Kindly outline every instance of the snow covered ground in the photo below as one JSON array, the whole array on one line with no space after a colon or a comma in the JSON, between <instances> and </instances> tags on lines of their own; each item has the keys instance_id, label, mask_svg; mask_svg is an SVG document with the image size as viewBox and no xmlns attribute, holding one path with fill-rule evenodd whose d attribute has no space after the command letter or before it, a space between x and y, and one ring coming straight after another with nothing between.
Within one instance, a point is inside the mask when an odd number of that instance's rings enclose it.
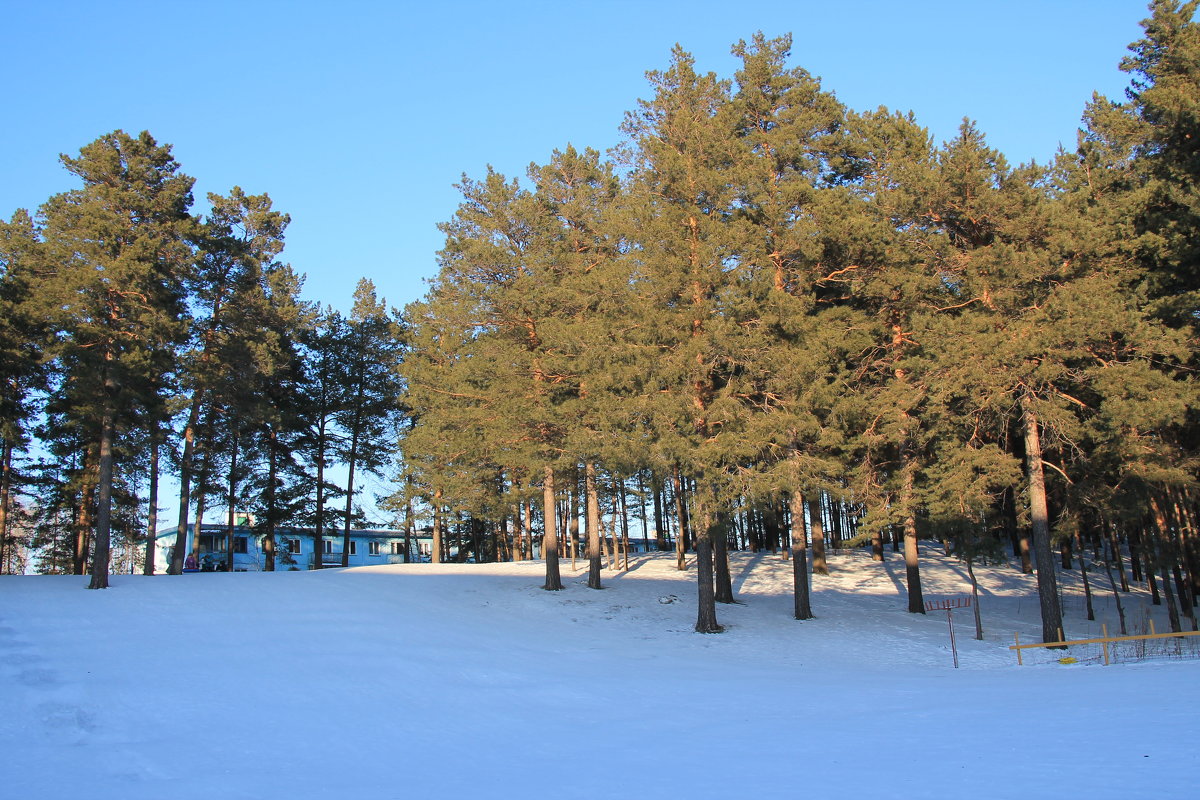
<instances>
[{"instance_id":1,"label":"snow covered ground","mask_svg":"<svg viewBox=\"0 0 1200 800\"><path fill-rule=\"evenodd\" d=\"M1194 766L1200 660L1158 660L1110 666L1056 663L1060 652L1038 650L1019 668L1009 647L1015 630L1032 643L1040 630L1032 579L1007 568L979 568L985 641L974 641L970 610L955 612L961 670L952 666L945 614L911 615L904 611L902 560L889 552L885 567L849 552L831 557L832 576L815 578L814 621L791 620L790 564L770 555L733 554L734 586L742 604L717 609L725 634L695 635L694 574L674 571L672 555L635 557L627 574L605 571L603 592L585 588L586 570L564 568L565 591L543 592L541 564L415 565L292 573L114 577L111 589L90 593L81 577L0 576L0 796L8 798L528 798L1063 798L1200 797ZM969 593L963 567L929 547L922 557L927 597ZM1086 623L1074 571L1064 577L1068 637L1098 634L1100 622ZM1141 590L1126 597L1131 627L1145 621L1150 608ZM1097 610L1117 632L1110 594L1097 591Z\"/></svg>"}]
</instances>

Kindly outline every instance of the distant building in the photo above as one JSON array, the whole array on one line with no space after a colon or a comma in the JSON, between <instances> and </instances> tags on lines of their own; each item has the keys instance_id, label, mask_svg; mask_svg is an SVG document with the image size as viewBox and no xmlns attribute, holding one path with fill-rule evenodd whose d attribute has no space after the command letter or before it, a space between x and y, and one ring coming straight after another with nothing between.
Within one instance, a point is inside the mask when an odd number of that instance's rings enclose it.
<instances>
[{"instance_id":1,"label":"distant building","mask_svg":"<svg viewBox=\"0 0 1200 800\"><path fill-rule=\"evenodd\" d=\"M280 526L275 528L276 558L275 570L280 571L313 569L318 557L322 567L342 567L343 536L340 531L327 533L321 540L321 552L314 553L313 529ZM349 566L404 563L405 536L403 531L380 529L352 529L350 535ZM233 571L263 571L266 560L263 543L264 533L247 525L253 523L253 519L235 518L237 523L233 531ZM222 524L202 524L198 552L200 571L223 571L227 563L228 527ZM156 536L155 559L156 572L165 572L169 568L178 529L161 529ZM432 545L432 534L427 529L413 532L409 540L409 562L429 561ZM189 529L187 537L187 553L193 552L194 529Z\"/></svg>"}]
</instances>

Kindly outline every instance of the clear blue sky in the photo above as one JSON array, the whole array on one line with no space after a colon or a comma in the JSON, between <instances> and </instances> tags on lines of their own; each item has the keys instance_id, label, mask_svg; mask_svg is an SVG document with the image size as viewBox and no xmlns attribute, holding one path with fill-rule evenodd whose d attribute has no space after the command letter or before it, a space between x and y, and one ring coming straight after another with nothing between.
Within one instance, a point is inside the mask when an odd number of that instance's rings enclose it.
<instances>
[{"instance_id":1,"label":"clear blue sky","mask_svg":"<svg viewBox=\"0 0 1200 800\"><path fill-rule=\"evenodd\" d=\"M729 45L756 32L794 35L793 64L806 68L851 107L912 110L939 142L952 137L962 117L971 117L1011 161L1048 160L1060 143L1071 149L1083 106L1095 90L1118 98L1128 82L1117 66L1147 13L1142 0L854 2L735 0L728 2L466 2L441 5L394 2L67 2L5 0L0 46L8 66L0 141L0 215L7 218L19 207L35 208L53 193L75 187L56 159L113 129L146 130L170 145L185 171L197 179L196 199L240 185L249 192L267 192L292 218L285 258L308 277L305 296L346 309L358 276L369 276L392 304L402 305L423 295L442 240L435 226L455 212L459 175L480 176L488 163L512 176L569 142L603 150L619 142L618 125L646 92L645 70L663 68L676 41L696 56L699 67L730 78L735 67Z\"/></svg>"},{"instance_id":2,"label":"clear blue sky","mask_svg":"<svg viewBox=\"0 0 1200 800\"><path fill-rule=\"evenodd\" d=\"M953 136L962 117L972 117L1011 161L1048 160L1060 143L1071 149L1082 109L1094 90L1119 98L1129 80L1116 68L1147 12L1142 0L954 0L840 2L744 0L728 2L469 2L441 6L395 2L127 2L0 1L0 49L7 65L0 135L0 217L22 207L34 209L52 194L76 187L57 160L112 129L149 132L170 145L187 173L196 178L196 199L239 185L252 193L267 192L292 218L285 258L307 276L306 297L347 309L358 277L369 276L394 306L419 298L436 270L437 223L452 217L459 198L453 185L463 173L478 177L489 163L511 176L568 143L604 150L618 142L622 116L647 94L644 71L663 68L676 41L694 54L700 67L730 78L736 66L728 48L756 32L794 35L793 64L806 68L851 107L912 110L939 142ZM164 524L175 520L171 489L163 489ZM363 503L390 487L367 478Z\"/></svg>"}]
</instances>

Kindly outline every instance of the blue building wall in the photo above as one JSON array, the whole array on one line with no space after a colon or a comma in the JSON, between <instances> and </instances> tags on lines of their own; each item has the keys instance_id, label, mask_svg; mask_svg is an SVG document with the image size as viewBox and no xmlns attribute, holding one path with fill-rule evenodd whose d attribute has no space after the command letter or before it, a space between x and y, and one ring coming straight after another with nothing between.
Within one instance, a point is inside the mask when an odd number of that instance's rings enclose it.
<instances>
[{"instance_id":1,"label":"blue building wall","mask_svg":"<svg viewBox=\"0 0 1200 800\"><path fill-rule=\"evenodd\" d=\"M313 529L278 527L275 532L277 571L313 569L315 561L314 555L319 555L324 566L341 567L343 549L343 535L339 532L322 536L323 553L314 554ZM350 566L404 563L404 532L384 529L353 529L351 534ZM237 525L233 532L233 571L262 571L265 566L264 537L262 533L244 525ZM227 562L227 525L205 524L201 528L199 547L197 552L199 568L203 571L224 570ZM155 547L156 572L165 572L169 566L176 538L176 528L159 530ZM409 562L427 560L432 541L428 534L418 533L410 538ZM194 530L189 530L187 537L187 553L194 552Z\"/></svg>"}]
</instances>

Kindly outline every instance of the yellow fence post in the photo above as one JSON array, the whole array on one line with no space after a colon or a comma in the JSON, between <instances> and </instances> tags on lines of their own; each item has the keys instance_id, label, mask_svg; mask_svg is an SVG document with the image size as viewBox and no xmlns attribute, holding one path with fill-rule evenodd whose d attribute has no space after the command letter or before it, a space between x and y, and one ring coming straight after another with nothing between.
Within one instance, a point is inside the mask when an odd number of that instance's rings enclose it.
<instances>
[{"instance_id":1,"label":"yellow fence post","mask_svg":"<svg viewBox=\"0 0 1200 800\"><path fill-rule=\"evenodd\" d=\"M1019 632L1014 632L1014 640L1016 647L1016 652L1018 661L1018 665L1023 665L1022 656L1022 652L1020 647L1019 636Z\"/></svg>"}]
</instances>

